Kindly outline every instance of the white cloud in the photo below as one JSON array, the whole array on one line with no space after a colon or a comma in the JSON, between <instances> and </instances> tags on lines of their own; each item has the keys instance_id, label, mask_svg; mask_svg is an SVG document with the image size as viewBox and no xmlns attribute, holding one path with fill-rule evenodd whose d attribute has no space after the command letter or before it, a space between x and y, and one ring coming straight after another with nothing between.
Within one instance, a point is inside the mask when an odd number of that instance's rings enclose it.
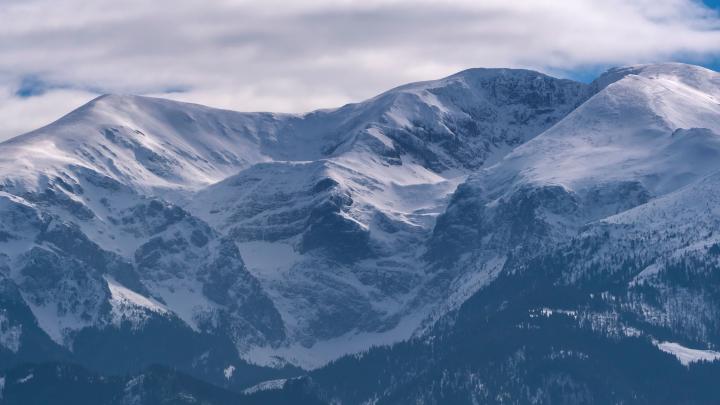
<instances>
[{"instance_id":1,"label":"white cloud","mask_svg":"<svg viewBox=\"0 0 720 405\"><path fill-rule=\"evenodd\" d=\"M0 140L41 127L64 115L71 110L80 106L97 95L79 90L65 90L61 89L50 91L41 96L29 98L22 98L14 96L15 90L9 87L0 87Z\"/></svg>"},{"instance_id":2,"label":"white cloud","mask_svg":"<svg viewBox=\"0 0 720 405\"><path fill-rule=\"evenodd\" d=\"M0 108L0 139L48 122L99 92L152 94L239 110L303 111L363 99L400 83L444 76L464 68L482 66L528 67L546 71L565 71L584 66L649 62L677 58L701 60L720 51L720 17L694 0L577 0L569 1L547 0L362 0L255 0L151 0L3 0L0 4ZM36 77L50 89L44 94L20 100L13 94L26 77ZM181 88L184 93L163 94Z\"/></svg>"}]
</instances>

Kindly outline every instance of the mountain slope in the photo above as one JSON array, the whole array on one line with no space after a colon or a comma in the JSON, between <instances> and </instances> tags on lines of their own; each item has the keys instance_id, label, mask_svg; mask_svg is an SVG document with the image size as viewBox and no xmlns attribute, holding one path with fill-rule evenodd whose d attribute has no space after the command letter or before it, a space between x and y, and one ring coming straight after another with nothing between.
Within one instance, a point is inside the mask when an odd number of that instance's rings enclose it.
<instances>
[{"instance_id":1,"label":"mountain slope","mask_svg":"<svg viewBox=\"0 0 720 405\"><path fill-rule=\"evenodd\" d=\"M476 254L503 256L508 249L518 256L532 252L538 244L553 243L573 235L584 225L642 204L686 185L718 169L718 139L720 106L715 98L719 90L718 74L702 68L675 64L631 68L608 73L614 81L546 132L519 147L496 165L473 175L458 189L446 213L439 221L434 233L429 254L432 259L440 263L454 260L456 255L480 247ZM600 77L599 84L611 80Z\"/></svg>"},{"instance_id":2,"label":"mountain slope","mask_svg":"<svg viewBox=\"0 0 720 405\"><path fill-rule=\"evenodd\" d=\"M567 112L586 95L584 86L566 81L559 81L528 71L490 70L470 70L442 80L400 87L359 105L347 106L326 114L336 116L349 110L363 121L353 118L353 126L362 123L364 129L330 152L327 158L310 162L273 162L258 165L197 193L187 208L237 240L245 256L254 258L249 269L260 279L285 318L291 340L288 348L253 350L248 357L263 363L274 353L299 364L315 366L349 351L360 350L370 344L389 343L410 335L434 302L417 303L416 297L426 280L421 251L437 216L443 212L449 194L468 171L505 153L512 145L533 136ZM452 150L450 141L463 143L462 151ZM273 256L255 255L260 250ZM283 257L278 268L275 257Z\"/></svg>"},{"instance_id":3,"label":"mountain slope","mask_svg":"<svg viewBox=\"0 0 720 405\"><path fill-rule=\"evenodd\" d=\"M634 334L631 328L610 333L600 328L613 320L612 303L601 298L599 292L612 287L617 281L610 279L592 284L565 284L560 280L567 269L560 261L537 261L527 272L505 273L462 305L458 311L434 326L425 336L389 347L375 348L359 356L348 356L311 373L309 378L315 385L317 394L331 402L351 404L451 403L455 404L506 403L574 404L579 403L639 403L711 404L715 402L718 394L715 381L720 373L720 363L696 361L683 364L670 353L663 352L648 337ZM606 316L592 323L582 316L585 311L604 311ZM594 293L595 300L587 300Z\"/></svg>"},{"instance_id":4,"label":"mountain slope","mask_svg":"<svg viewBox=\"0 0 720 405\"><path fill-rule=\"evenodd\" d=\"M46 127L0 144L1 240L3 278L20 294L16 304L33 317L9 324L8 348L29 344L18 330L41 329L60 352L68 349L79 362L92 367L102 367L96 359L108 359L114 371L135 370L155 360L174 365L222 384L226 367L239 367L244 359L274 365L290 362L312 368L346 353L408 337L439 298L417 301L426 279L422 248L454 188L469 172L494 161L559 120L589 95L587 86L524 70L472 69L441 80L405 85L358 104L301 115L233 112L137 96L103 96ZM149 354L158 337L171 331L195 349L181 356L175 351ZM126 340L129 354L119 358L105 342Z\"/></svg>"},{"instance_id":5,"label":"mountain slope","mask_svg":"<svg viewBox=\"0 0 720 405\"><path fill-rule=\"evenodd\" d=\"M455 192L446 212L437 221L426 257L438 266L458 273L463 286L471 286L467 280L481 280L466 294L472 297L409 342L343 359L311 374L325 398L345 403L478 403L713 403L717 395L712 382L719 374L718 286L717 196L718 192L718 133L720 74L694 66L667 64L613 70L590 86L599 91L556 125L516 149L497 164L471 175ZM360 369L369 379L349 379Z\"/></svg>"},{"instance_id":6,"label":"mountain slope","mask_svg":"<svg viewBox=\"0 0 720 405\"><path fill-rule=\"evenodd\" d=\"M57 403L118 405L195 404L219 405L224 404L292 404L300 402L304 404L323 404L318 399L312 396L302 382L290 382L283 393L273 393L259 392L253 395L245 395L233 392L208 384L176 371L157 366L127 376L106 376L93 373L79 366L55 363L24 365L0 372L0 402L4 404L40 404Z\"/></svg>"}]
</instances>

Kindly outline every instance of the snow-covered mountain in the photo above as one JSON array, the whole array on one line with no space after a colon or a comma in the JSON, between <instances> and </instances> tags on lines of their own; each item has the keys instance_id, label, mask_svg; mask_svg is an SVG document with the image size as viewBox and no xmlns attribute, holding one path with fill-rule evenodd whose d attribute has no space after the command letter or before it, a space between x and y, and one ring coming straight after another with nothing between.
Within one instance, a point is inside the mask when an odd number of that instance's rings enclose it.
<instances>
[{"instance_id":1,"label":"snow-covered mountain","mask_svg":"<svg viewBox=\"0 0 720 405\"><path fill-rule=\"evenodd\" d=\"M444 79L399 87L362 103L300 115L233 112L145 97L105 95L46 127L0 144L0 170L2 278L16 298L7 306L5 349L21 359L22 348L32 349L24 331L37 330L46 346L72 351L82 362L109 355L92 343L131 334L133 350L144 354L159 337L176 329L198 349L181 359L162 359L194 369L211 367L219 380L233 361L314 367L347 353L407 338L441 298L425 298L427 265L422 258L425 242L454 189L471 172L492 163L560 120L590 94L587 86L525 70L472 69ZM115 370L160 360L138 354L115 362ZM208 360L207 353L216 349L220 340L225 359ZM224 351L229 343L236 353L228 358ZM23 318L9 307L22 307Z\"/></svg>"},{"instance_id":2,"label":"snow-covered mountain","mask_svg":"<svg viewBox=\"0 0 720 405\"><path fill-rule=\"evenodd\" d=\"M718 176L720 170L720 73L682 63L612 69L588 85L518 69L472 69L435 81L402 86L358 104L304 114L241 113L137 96L103 96L46 127L0 144L0 362L67 360L104 372L135 372L155 362L179 368L205 380L239 390L265 379L295 376L302 371L289 367L272 370L247 364L316 368L347 354L362 352L375 345L393 344L414 336L413 342L366 357L352 357L313 373L321 397L352 402L382 400L429 401L449 398L423 391L430 383L394 375L392 369L417 370L410 375L434 378L425 371L454 356L452 347L439 350L433 341L467 346L463 332L478 333L479 325L523 342L514 328L529 324L544 339L566 330L564 343L588 351L587 345L575 345L575 337L584 336L601 346L578 362L616 348L606 340L635 338L663 357L668 350L687 360L697 353L712 360L720 344L717 272L720 237L716 236ZM390 370L379 387L346 387L347 381L377 383L343 376L343 361ZM443 364L460 396L476 384L456 363ZM502 378L485 368L474 370L494 382L516 378L504 367ZM556 357L558 348L535 345L530 352ZM562 328L543 334L561 314ZM510 389L504 386L485 387L500 396Z\"/></svg>"},{"instance_id":3,"label":"snow-covered mountain","mask_svg":"<svg viewBox=\"0 0 720 405\"><path fill-rule=\"evenodd\" d=\"M450 205L436 227L430 244L429 257L440 264L464 260L474 263L496 257L506 258L509 252L515 261L539 253L538 249L575 236L587 225L647 203L690 184L720 169L719 107L720 75L704 68L678 64L662 64L610 70L590 86L599 91L547 131L517 148L496 165L473 174L456 192Z\"/></svg>"},{"instance_id":4,"label":"snow-covered mountain","mask_svg":"<svg viewBox=\"0 0 720 405\"><path fill-rule=\"evenodd\" d=\"M677 63L613 69L589 86L595 94L555 125L519 147L496 164L471 174L453 195L445 213L439 217L425 256L444 277L458 275L442 287L449 292L462 287L461 304L448 303L445 315L410 342L348 358L311 374L326 398L343 403L483 403L488 402L531 403L712 403L717 396L710 381L718 376L717 354L720 344L718 278L718 178L720 146L720 73ZM370 379L348 379L352 369L364 369Z\"/></svg>"}]
</instances>

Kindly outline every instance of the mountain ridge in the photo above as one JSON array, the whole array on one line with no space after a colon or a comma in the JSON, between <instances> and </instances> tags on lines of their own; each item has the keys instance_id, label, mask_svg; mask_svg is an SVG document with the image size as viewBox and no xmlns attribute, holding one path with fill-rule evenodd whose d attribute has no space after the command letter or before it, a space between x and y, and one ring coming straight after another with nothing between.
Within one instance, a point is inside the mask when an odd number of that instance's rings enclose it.
<instances>
[{"instance_id":1,"label":"mountain ridge","mask_svg":"<svg viewBox=\"0 0 720 405\"><path fill-rule=\"evenodd\" d=\"M571 109L584 86L527 71L499 70L469 70L440 80L404 85L364 102L300 115L233 112L136 96L103 96L47 127L0 144L6 150L4 189L51 210L61 220L75 223L103 249L114 251L123 260L141 271L130 279L146 279L140 292L165 303L175 299L165 291L183 289L201 303L206 300L189 286L156 286L153 293L147 286L155 276L143 275L144 237L189 244L191 234L208 239L224 237L208 230L188 212L188 208L219 229L227 229L231 238L255 248L271 234L267 221L286 221L294 216L299 226L270 238L264 249L296 250L303 256L302 262L290 265L328 268L339 265L345 276L330 278L320 273L289 272L281 281L273 277L260 289L274 291L276 299L286 300L297 288L310 290L326 283L329 309L341 301L334 289L355 297L351 307L341 306L329 313L312 306L319 318L298 324L297 337L312 347L315 336L337 337L339 332L320 319L344 311L349 318L368 323L369 332L386 329L398 321L393 312L401 310L422 274L416 269L413 249L395 258L405 245L421 244L449 194L466 173L493 153L505 154L511 146L538 132L564 112L554 110L557 101L565 111ZM253 167L264 168L268 180L240 206L212 207L220 193L216 185L203 192L203 187L236 176L254 182ZM161 228L162 235L135 226L133 216L152 208L163 216L180 216L169 224L190 214L190 227L197 228L179 239ZM294 185L284 183L283 165L293 170L310 158L322 169L315 178L294 193L307 196L307 205L296 207L293 198L284 206L275 206ZM385 272L394 278L391 284L377 282L368 277L375 262L386 256ZM447 140L461 136L474 142L477 155L448 147ZM166 241L151 250L178 266L176 249ZM480 134L475 122L483 123L501 138L492 139ZM45 161L27 155L39 149L56 154ZM259 236L246 225L227 227L245 215L251 216L237 224L258 223ZM181 310L181 318L197 329L192 310ZM205 209L234 214L219 223ZM207 317L216 310L212 300L202 304ZM273 273L255 265L253 278ZM382 307L372 303L377 295L390 298ZM285 308L307 308L291 298ZM18 171L16 153L27 158ZM302 316L285 312L285 323ZM237 191L228 190L229 204L237 198ZM146 201L159 198L171 201L170 205ZM189 199L203 200L205 194L210 202L193 204ZM473 124L467 127L458 126L459 119ZM367 262L356 271L354 262ZM114 199L102 197L110 189ZM288 331L277 330L273 335L281 336ZM286 185L268 187L278 181ZM389 318L379 322L372 317Z\"/></svg>"},{"instance_id":2,"label":"mountain ridge","mask_svg":"<svg viewBox=\"0 0 720 405\"><path fill-rule=\"evenodd\" d=\"M712 291L693 285L687 291L701 291L710 298L692 301L673 293L664 273L642 272L652 258L677 268L671 259L685 240L694 240L703 256L715 239L690 236L686 230L659 240L632 215L656 218L679 216L671 197L686 200L702 186L712 191L720 147L720 80L717 73L680 63L616 68L587 85L524 70L470 69L443 79L400 86L364 102L302 114L241 113L135 96L104 96L51 125L0 144L0 280L18 292L11 304L1 304L0 341L8 358L22 360L25 333L47 334L46 347L85 354L81 364L109 353L88 351L94 341L129 339L140 354L149 342L171 329L194 349L186 358L173 353L161 359L216 384L228 384L223 371L244 361L271 366L290 364L314 369L348 354L437 332L435 321L445 322L467 301L507 273L522 273L569 247L586 261L563 259L562 283L598 277L589 262L616 272L620 266L603 252L615 250L629 262L634 256L627 246L654 240L668 250L647 248L626 276L654 283L659 295L683 307L704 306L708 318L716 306ZM665 309L656 307L645 321L618 320L607 329L626 327L625 322L648 336L715 347L714 323L693 318L694 332L687 335L673 329L679 321ZM649 304L628 284L621 302L636 309L614 308L623 316L641 317ZM583 250L584 243L604 249L596 254ZM599 314L588 310L585 320L598 323ZM694 212L715 215L699 205ZM712 218L701 225L710 232Z\"/></svg>"}]
</instances>

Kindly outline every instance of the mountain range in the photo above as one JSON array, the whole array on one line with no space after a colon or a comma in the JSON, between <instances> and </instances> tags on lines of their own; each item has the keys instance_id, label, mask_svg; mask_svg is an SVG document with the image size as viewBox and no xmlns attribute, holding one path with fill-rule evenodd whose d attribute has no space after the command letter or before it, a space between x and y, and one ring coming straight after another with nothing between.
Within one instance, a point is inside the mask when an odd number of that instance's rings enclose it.
<instances>
[{"instance_id":1,"label":"mountain range","mask_svg":"<svg viewBox=\"0 0 720 405\"><path fill-rule=\"evenodd\" d=\"M103 95L44 128L0 142L0 370L0 403L44 403L59 391L74 403L95 403L82 392L102 394L103 403L289 403L300 394L307 403L379 404L430 403L711 403L720 395L712 383L720 374L720 263L720 74L692 65L670 63L613 68L588 84L517 69L470 69L440 80L403 85L361 103L303 114L241 113L140 96ZM80 382L63 391L68 379Z\"/></svg>"}]
</instances>

